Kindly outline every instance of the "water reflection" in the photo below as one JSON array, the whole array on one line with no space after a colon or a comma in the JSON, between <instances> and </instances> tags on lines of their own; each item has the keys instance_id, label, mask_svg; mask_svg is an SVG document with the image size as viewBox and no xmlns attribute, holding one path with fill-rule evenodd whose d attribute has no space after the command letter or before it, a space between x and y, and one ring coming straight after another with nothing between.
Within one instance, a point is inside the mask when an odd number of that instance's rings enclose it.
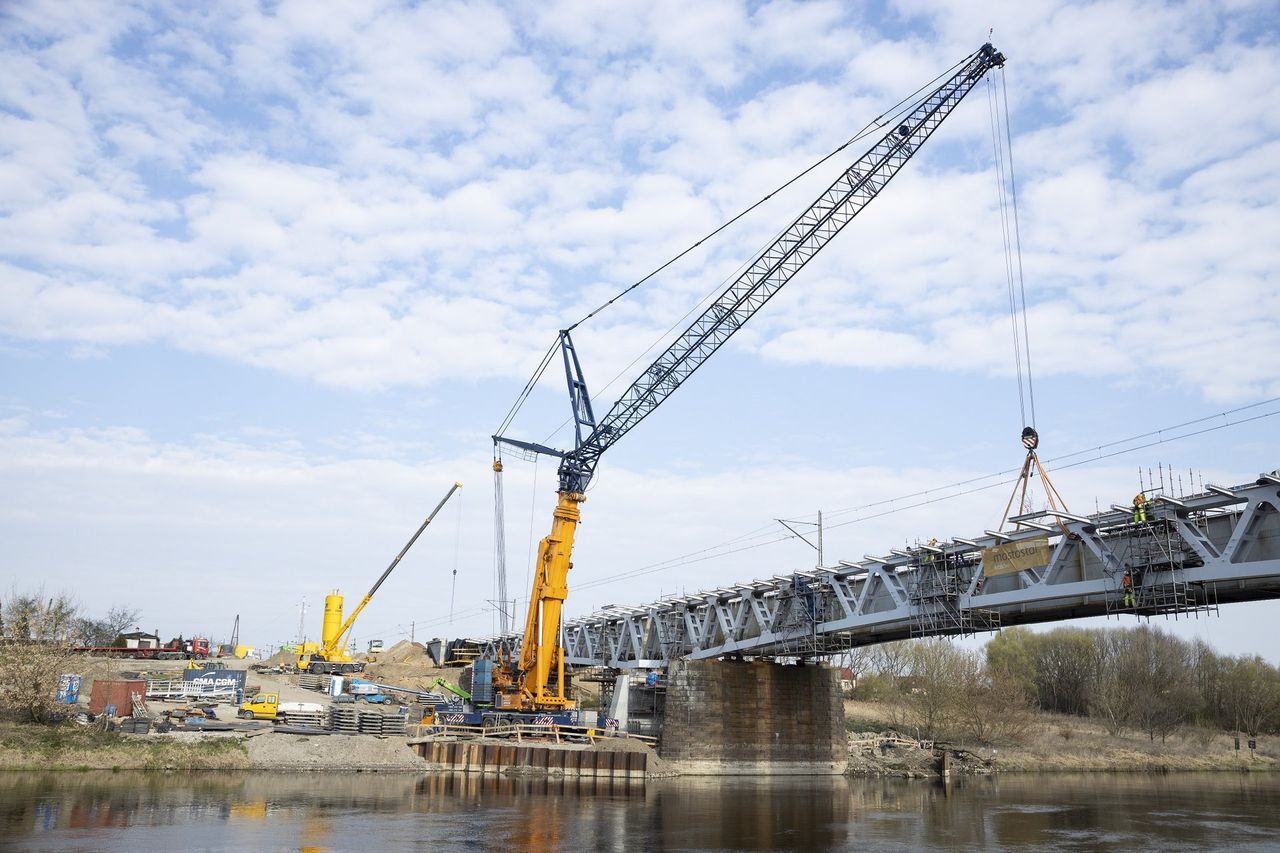
<instances>
[{"instance_id":1,"label":"water reflection","mask_svg":"<svg viewBox=\"0 0 1280 853\"><path fill-rule=\"evenodd\" d=\"M898 780L687 778L644 784L609 781L479 777L474 775L266 774L211 774L189 775L23 773L0 775L0 845L39 850L212 849L396 850L424 846L439 849L731 850L958 849L1038 850L1123 848L1127 850L1160 850L1176 847L1267 849L1280 834L1280 778L1230 775L1146 776L1064 775L963 779L949 785Z\"/></svg>"}]
</instances>

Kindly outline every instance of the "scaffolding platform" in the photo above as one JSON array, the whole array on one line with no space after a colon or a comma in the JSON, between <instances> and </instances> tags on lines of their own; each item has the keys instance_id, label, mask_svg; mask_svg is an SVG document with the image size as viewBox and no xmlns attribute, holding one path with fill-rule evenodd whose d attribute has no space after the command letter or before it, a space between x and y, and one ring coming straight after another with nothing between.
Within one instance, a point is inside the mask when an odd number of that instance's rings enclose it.
<instances>
[{"instance_id":1,"label":"scaffolding platform","mask_svg":"<svg viewBox=\"0 0 1280 853\"><path fill-rule=\"evenodd\" d=\"M914 579L907 588L911 619L910 631L913 638L944 635L967 637L978 633L998 630L1000 626L1000 615L992 610L960 607L961 597L967 593L972 582L977 562L961 554L928 552L914 562Z\"/></svg>"},{"instance_id":2,"label":"scaffolding platform","mask_svg":"<svg viewBox=\"0 0 1280 853\"><path fill-rule=\"evenodd\" d=\"M1132 615L1149 620L1153 616L1191 618L1218 613L1217 585L1187 581L1184 570L1203 566L1203 559L1189 546L1170 519L1152 518L1131 523L1108 532L1127 571L1109 575L1105 599L1107 616ZM1132 594L1127 594L1124 579L1126 573L1130 578Z\"/></svg>"}]
</instances>

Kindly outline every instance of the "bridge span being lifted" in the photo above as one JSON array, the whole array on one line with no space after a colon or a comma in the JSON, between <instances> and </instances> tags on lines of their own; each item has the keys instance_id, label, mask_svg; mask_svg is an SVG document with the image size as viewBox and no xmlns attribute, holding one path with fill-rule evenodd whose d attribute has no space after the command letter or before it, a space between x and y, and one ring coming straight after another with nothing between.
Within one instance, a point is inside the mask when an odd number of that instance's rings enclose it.
<instances>
[{"instance_id":1,"label":"bridge span being lifted","mask_svg":"<svg viewBox=\"0 0 1280 853\"><path fill-rule=\"evenodd\" d=\"M1219 604L1280 598L1280 471L1236 487L1207 486L1203 493L1181 498L1157 493L1139 510L1121 505L1087 517L1051 509L1012 517L1016 529L900 550L834 566L794 572L636 606L620 606L563 623L566 664L623 668L663 668L672 660L736 656L770 658L816 658L887 641L939 635L965 636L1006 626L1106 615L1191 618L1216 612ZM518 635L487 640L490 653L520 654Z\"/></svg>"}]
</instances>

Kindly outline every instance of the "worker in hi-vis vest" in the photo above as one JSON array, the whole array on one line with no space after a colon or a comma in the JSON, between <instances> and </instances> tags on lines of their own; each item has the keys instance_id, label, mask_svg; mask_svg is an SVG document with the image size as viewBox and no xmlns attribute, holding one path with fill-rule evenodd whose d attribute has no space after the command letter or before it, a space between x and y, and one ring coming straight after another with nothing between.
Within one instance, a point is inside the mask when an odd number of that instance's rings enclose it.
<instances>
[{"instance_id":1,"label":"worker in hi-vis vest","mask_svg":"<svg viewBox=\"0 0 1280 853\"><path fill-rule=\"evenodd\" d=\"M1122 578L1122 585L1124 593L1124 607L1135 607L1135 600L1133 588L1133 580L1130 572L1126 571Z\"/></svg>"},{"instance_id":2,"label":"worker in hi-vis vest","mask_svg":"<svg viewBox=\"0 0 1280 853\"><path fill-rule=\"evenodd\" d=\"M1133 519L1135 523L1139 523L1147 521L1147 516L1145 508L1145 496L1140 492L1134 496L1133 504L1134 508Z\"/></svg>"}]
</instances>

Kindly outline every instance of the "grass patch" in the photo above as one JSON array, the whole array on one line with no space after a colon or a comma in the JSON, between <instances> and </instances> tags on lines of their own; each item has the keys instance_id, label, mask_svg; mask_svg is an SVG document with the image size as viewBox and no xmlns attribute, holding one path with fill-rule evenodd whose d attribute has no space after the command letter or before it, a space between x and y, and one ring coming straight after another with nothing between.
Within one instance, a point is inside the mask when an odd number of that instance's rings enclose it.
<instances>
[{"instance_id":1,"label":"grass patch","mask_svg":"<svg viewBox=\"0 0 1280 853\"><path fill-rule=\"evenodd\" d=\"M21 770L160 770L243 769L249 766L247 753L239 737L209 737L198 740L180 740L161 735L126 735L70 724L48 725L12 723L0 723L0 769Z\"/></svg>"}]
</instances>

